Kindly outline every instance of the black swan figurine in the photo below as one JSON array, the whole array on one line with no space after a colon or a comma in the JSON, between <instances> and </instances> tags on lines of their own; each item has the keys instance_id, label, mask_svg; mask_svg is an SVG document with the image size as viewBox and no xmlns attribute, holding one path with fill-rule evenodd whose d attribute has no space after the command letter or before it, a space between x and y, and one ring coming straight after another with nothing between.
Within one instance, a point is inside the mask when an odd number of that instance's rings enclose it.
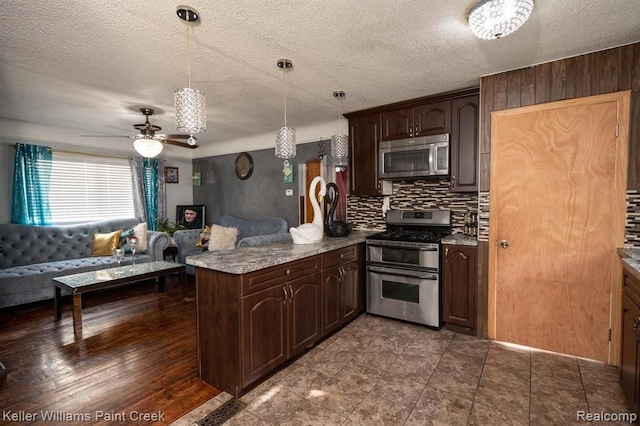
<instances>
[{"instance_id":1,"label":"black swan figurine","mask_svg":"<svg viewBox=\"0 0 640 426\"><path fill-rule=\"evenodd\" d=\"M325 232L328 237L344 237L349 235L352 229L350 224L340 221L334 221L333 218L339 199L339 193L337 185L334 183L328 183L326 186L325 205L329 208L326 214L325 225Z\"/></svg>"}]
</instances>

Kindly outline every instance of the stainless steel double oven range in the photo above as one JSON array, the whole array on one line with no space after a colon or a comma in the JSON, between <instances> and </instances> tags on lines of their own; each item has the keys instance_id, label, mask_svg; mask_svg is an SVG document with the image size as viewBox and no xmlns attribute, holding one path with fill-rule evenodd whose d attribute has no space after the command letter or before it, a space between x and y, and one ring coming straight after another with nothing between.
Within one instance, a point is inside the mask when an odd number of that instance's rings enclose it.
<instances>
[{"instance_id":1,"label":"stainless steel double oven range","mask_svg":"<svg viewBox=\"0 0 640 426\"><path fill-rule=\"evenodd\" d=\"M441 270L441 239L451 233L451 210L390 210L387 215L385 231L367 237L367 312L426 325L433 328L442 328L441 310L442 305L441 298L442 283Z\"/></svg>"}]
</instances>

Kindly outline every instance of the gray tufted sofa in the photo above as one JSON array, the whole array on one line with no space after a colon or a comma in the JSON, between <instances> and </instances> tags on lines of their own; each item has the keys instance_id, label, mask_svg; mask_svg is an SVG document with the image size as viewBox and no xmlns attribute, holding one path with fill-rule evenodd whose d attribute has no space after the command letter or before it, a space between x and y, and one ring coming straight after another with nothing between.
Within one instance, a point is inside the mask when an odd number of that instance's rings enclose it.
<instances>
[{"instance_id":1,"label":"gray tufted sofa","mask_svg":"<svg viewBox=\"0 0 640 426\"><path fill-rule=\"evenodd\" d=\"M279 217L275 217L263 219L244 219L232 216L221 216L214 223L221 226L228 227L234 227L238 229L238 236L236 242L236 248L262 245L270 243L292 241L291 236L288 231L288 222L283 218ZM202 253L202 249L195 246L200 237L201 230L180 230L175 232L173 237L174 242L178 249L178 262L185 264L186 257ZM195 268L191 265L187 265L186 270L188 274L195 275Z\"/></svg>"},{"instance_id":2,"label":"gray tufted sofa","mask_svg":"<svg viewBox=\"0 0 640 426\"><path fill-rule=\"evenodd\" d=\"M0 308L54 298L52 278L59 276L113 267L118 264L112 256L91 257L93 238L94 233L105 233L131 228L140 222L136 218L130 219L117 219L64 226L31 226L11 224L0 224L0 246L3 250L0 254ZM169 244L170 240L167 234L158 232L149 231L148 239L149 249L145 254L136 253L136 263L163 260L163 251ZM133 257L129 254L122 259L122 264L130 264Z\"/></svg>"}]
</instances>

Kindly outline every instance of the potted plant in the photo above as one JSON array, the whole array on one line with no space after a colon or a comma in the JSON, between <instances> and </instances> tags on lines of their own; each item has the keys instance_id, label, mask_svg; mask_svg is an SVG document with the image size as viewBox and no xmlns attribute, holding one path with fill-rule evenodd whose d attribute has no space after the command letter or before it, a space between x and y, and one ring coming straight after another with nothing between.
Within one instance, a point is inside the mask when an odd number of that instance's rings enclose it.
<instances>
[{"instance_id":1,"label":"potted plant","mask_svg":"<svg viewBox=\"0 0 640 426\"><path fill-rule=\"evenodd\" d=\"M170 222L167 218L163 218L158 220L157 227L158 231L167 233L170 237L173 237L173 234L178 230L185 229L184 225L179 225L174 222Z\"/></svg>"}]
</instances>

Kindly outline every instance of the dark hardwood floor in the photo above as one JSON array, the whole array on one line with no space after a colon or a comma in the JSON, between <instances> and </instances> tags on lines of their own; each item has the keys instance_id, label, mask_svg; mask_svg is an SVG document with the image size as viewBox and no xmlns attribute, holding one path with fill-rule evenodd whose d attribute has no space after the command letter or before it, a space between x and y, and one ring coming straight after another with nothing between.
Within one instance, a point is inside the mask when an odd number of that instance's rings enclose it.
<instances>
[{"instance_id":1,"label":"dark hardwood floor","mask_svg":"<svg viewBox=\"0 0 640 426\"><path fill-rule=\"evenodd\" d=\"M11 423L6 413L20 416L18 424L43 423L43 414L57 414L62 423L70 423L68 416L81 416L84 424L123 424L144 423L168 424L215 396L220 392L198 379L197 361L195 301L183 301L178 275L167 279L166 293L158 294L154 282L145 282L83 295L83 331L81 339L76 340L73 333L70 296L64 299L62 321L54 322L53 301L0 310L0 360L6 367L8 374L6 383L0 389L0 424ZM189 295L194 296L194 282L190 276ZM138 413L147 413L152 421L144 422Z\"/></svg>"}]
</instances>

